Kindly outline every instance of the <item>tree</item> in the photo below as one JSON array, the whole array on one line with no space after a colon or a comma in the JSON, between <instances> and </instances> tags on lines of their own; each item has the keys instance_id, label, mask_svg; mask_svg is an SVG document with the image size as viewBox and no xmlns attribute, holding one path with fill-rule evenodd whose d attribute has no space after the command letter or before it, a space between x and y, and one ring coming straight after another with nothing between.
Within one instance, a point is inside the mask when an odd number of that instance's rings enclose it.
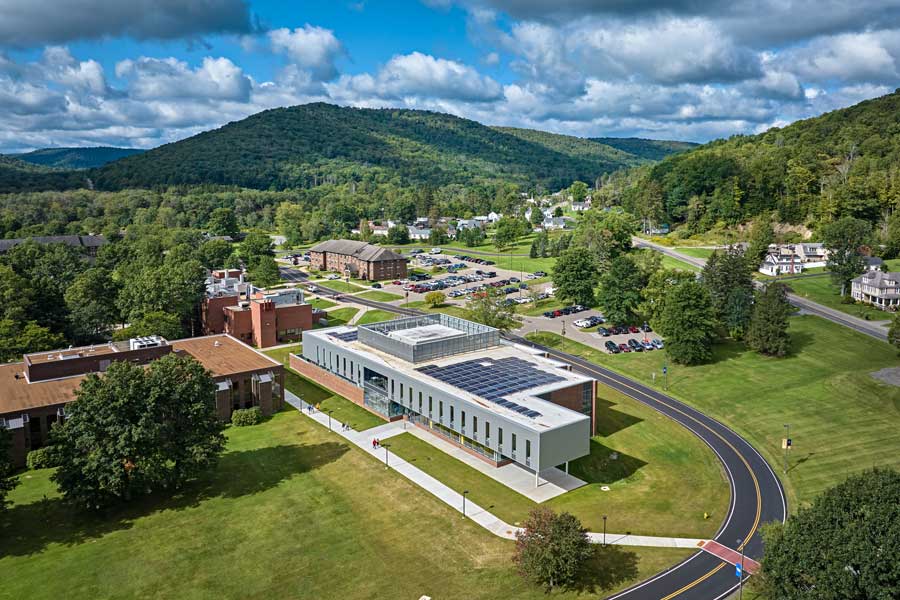
<instances>
[{"instance_id":1,"label":"tree","mask_svg":"<svg viewBox=\"0 0 900 600\"><path fill-rule=\"evenodd\" d=\"M787 293L784 285L779 283L770 283L761 291L756 294L756 300L753 308L752 317L746 340L748 347L762 354L773 356L784 356L790 351L791 340L788 330L788 318L792 309L787 297Z\"/></svg>"},{"instance_id":2,"label":"tree","mask_svg":"<svg viewBox=\"0 0 900 600\"><path fill-rule=\"evenodd\" d=\"M572 197L572 201L578 203L583 202L587 195L588 191L588 185L581 181L576 181L569 187L569 192Z\"/></svg>"},{"instance_id":3,"label":"tree","mask_svg":"<svg viewBox=\"0 0 900 600\"><path fill-rule=\"evenodd\" d=\"M65 346L65 339L62 334L57 334L33 321L22 321L10 319L0 319L0 362L6 362L14 360L20 360L23 354L57 349Z\"/></svg>"},{"instance_id":4,"label":"tree","mask_svg":"<svg viewBox=\"0 0 900 600\"><path fill-rule=\"evenodd\" d=\"M88 374L75 393L76 399L66 406L66 421L53 431L54 458L60 465L52 478L67 499L85 508L96 509L129 500L138 495L166 489L175 489L214 464L224 447L224 437L216 415L215 386L209 373L192 357L171 353L145 367L123 361L114 361L103 375Z\"/></svg>"},{"instance_id":5,"label":"tree","mask_svg":"<svg viewBox=\"0 0 900 600\"><path fill-rule=\"evenodd\" d=\"M516 546L513 560L522 576L531 581L549 589L570 584L574 579L579 569L584 562L593 556L593 550L588 539L587 532L576 517L566 512L558 514L548 507L538 507L530 512L523 524L523 528L516 533Z\"/></svg>"},{"instance_id":6,"label":"tree","mask_svg":"<svg viewBox=\"0 0 900 600\"><path fill-rule=\"evenodd\" d=\"M251 281L255 286L264 288L273 286L278 284L281 280L280 272L277 264L273 257L260 256L251 265L248 271Z\"/></svg>"},{"instance_id":7,"label":"tree","mask_svg":"<svg viewBox=\"0 0 900 600\"><path fill-rule=\"evenodd\" d=\"M410 241L409 231L405 225L397 224L388 229L387 236L387 241L391 244L397 244L399 245L408 244Z\"/></svg>"},{"instance_id":8,"label":"tree","mask_svg":"<svg viewBox=\"0 0 900 600\"><path fill-rule=\"evenodd\" d=\"M620 209L601 210L594 208L582 213L574 232L573 245L582 246L590 252L601 269L606 268L614 258L629 252L632 246L632 236L637 232L637 225L632 215Z\"/></svg>"},{"instance_id":9,"label":"tree","mask_svg":"<svg viewBox=\"0 0 900 600\"><path fill-rule=\"evenodd\" d=\"M0 427L0 513L6 508L6 496L18 484L18 477L15 473L15 469L12 463L10 454L11 444L11 437L6 427Z\"/></svg>"},{"instance_id":10,"label":"tree","mask_svg":"<svg viewBox=\"0 0 900 600\"><path fill-rule=\"evenodd\" d=\"M442 292L438 291L433 291L425 294L424 298L425 302L433 308L443 304L446 299L446 295Z\"/></svg>"},{"instance_id":11,"label":"tree","mask_svg":"<svg viewBox=\"0 0 900 600\"><path fill-rule=\"evenodd\" d=\"M602 309L607 320L618 325L628 324L635 320L637 311L642 301L642 291L647 282L643 275L633 260L626 254L613 259L607 271L603 273L599 280L600 289L597 295L597 301Z\"/></svg>"},{"instance_id":12,"label":"tree","mask_svg":"<svg viewBox=\"0 0 900 600\"><path fill-rule=\"evenodd\" d=\"M876 469L851 476L844 482L827 490L786 522L769 525L763 530L765 545L760 583L764 597L782 600L864 600L900 597L900 474L893 470Z\"/></svg>"},{"instance_id":13,"label":"tree","mask_svg":"<svg viewBox=\"0 0 900 600\"><path fill-rule=\"evenodd\" d=\"M871 232L871 226L865 221L850 217L845 217L839 220L827 224L820 230L824 246L829 251L827 265L834 283L841 287L841 296L845 295L848 285L852 279L862 273L865 267L861 248Z\"/></svg>"},{"instance_id":14,"label":"tree","mask_svg":"<svg viewBox=\"0 0 900 600\"><path fill-rule=\"evenodd\" d=\"M117 330L113 334L113 340L127 340L131 338L158 335L168 340L176 340L184 337L184 330L180 316L162 311L153 311L131 322L129 327Z\"/></svg>"},{"instance_id":15,"label":"tree","mask_svg":"<svg viewBox=\"0 0 900 600\"><path fill-rule=\"evenodd\" d=\"M510 246L515 245L519 238L527 232L527 229L522 221L514 217L503 217L497 222L494 237L494 244L497 250L502 250Z\"/></svg>"},{"instance_id":16,"label":"tree","mask_svg":"<svg viewBox=\"0 0 900 600\"><path fill-rule=\"evenodd\" d=\"M513 304L506 303L505 294L499 288L487 288L486 290L474 294L466 306L468 317L472 320L503 331L507 331L518 325L520 321Z\"/></svg>"},{"instance_id":17,"label":"tree","mask_svg":"<svg viewBox=\"0 0 900 600\"><path fill-rule=\"evenodd\" d=\"M593 306L596 300L596 289L600 279L600 275L591 255L585 250L578 248L571 248L559 257L553 268L552 275L557 297L566 299L578 304Z\"/></svg>"},{"instance_id":18,"label":"tree","mask_svg":"<svg viewBox=\"0 0 900 600\"><path fill-rule=\"evenodd\" d=\"M234 212L231 208L222 207L213 210L207 223L207 228L210 234L218 236L228 236L235 237L239 232L238 224Z\"/></svg>"},{"instance_id":19,"label":"tree","mask_svg":"<svg viewBox=\"0 0 900 600\"><path fill-rule=\"evenodd\" d=\"M449 240L446 229L439 225L433 227L429 235L429 243L434 246L439 246L447 243Z\"/></svg>"},{"instance_id":20,"label":"tree","mask_svg":"<svg viewBox=\"0 0 900 600\"><path fill-rule=\"evenodd\" d=\"M119 321L119 312L115 304L119 287L111 276L110 272L102 268L91 268L78 275L66 291L64 297L69 313L72 336L77 343L82 344L107 339L112 328Z\"/></svg>"},{"instance_id":21,"label":"tree","mask_svg":"<svg viewBox=\"0 0 900 600\"><path fill-rule=\"evenodd\" d=\"M715 320L709 294L706 288L694 280L682 282L671 288L665 298L660 316L657 320L658 331L666 338L666 352L674 362L688 365L700 363L710 359L712 355L712 345L715 338Z\"/></svg>"},{"instance_id":22,"label":"tree","mask_svg":"<svg viewBox=\"0 0 900 600\"><path fill-rule=\"evenodd\" d=\"M892 319L888 334L888 339L889 343L900 349L900 313L896 313Z\"/></svg>"},{"instance_id":23,"label":"tree","mask_svg":"<svg viewBox=\"0 0 900 600\"><path fill-rule=\"evenodd\" d=\"M530 222L533 228L539 228L543 225L544 215L542 211L538 206L534 206L531 210L530 217Z\"/></svg>"},{"instance_id":24,"label":"tree","mask_svg":"<svg viewBox=\"0 0 900 600\"><path fill-rule=\"evenodd\" d=\"M307 216L306 211L303 206L290 202L283 202L276 208L275 220L279 233L285 236L286 246L295 246L303 242L303 237L302 226Z\"/></svg>"},{"instance_id":25,"label":"tree","mask_svg":"<svg viewBox=\"0 0 900 600\"><path fill-rule=\"evenodd\" d=\"M752 270L742 251L738 247L731 246L723 251L717 250L709 257L701 275L702 280L708 291L716 320L732 334L739 336L749 324L750 313L748 300L752 299L753 287Z\"/></svg>"},{"instance_id":26,"label":"tree","mask_svg":"<svg viewBox=\"0 0 900 600\"><path fill-rule=\"evenodd\" d=\"M239 253L242 260L247 264L252 264L259 256L274 256L272 245L272 241L269 235L261 232L251 232L246 235L239 248Z\"/></svg>"},{"instance_id":27,"label":"tree","mask_svg":"<svg viewBox=\"0 0 900 600\"><path fill-rule=\"evenodd\" d=\"M217 239L213 239L203 242L199 247L196 254L197 259L208 269L213 270L223 268L226 264L233 251L232 244L225 240Z\"/></svg>"},{"instance_id":28,"label":"tree","mask_svg":"<svg viewBox=\"0 0 900 600\"><path fill-rule=\"evenodd\" d=\"M697 281L694 273L677 269L660 269L652 274L642 292L643 301L639 307L640 311L654 327L658 327L658 322L662 314L666 297L671 289L683 282L690 281Z\"/></svg>"},{"instance_id":29,"label":"tree","mask_svg":"<svg viewBox=\"0 0 900 600\"><path fill-rule=\"evenodd\" d=\"M768 252L769 245L774 242L775 236L771 221L768 216L760 215L754 222L751 228L749 236L749 244L745 254L747 260L753 268L758 266L764 259Z\"/></svg>"}]
</instances>

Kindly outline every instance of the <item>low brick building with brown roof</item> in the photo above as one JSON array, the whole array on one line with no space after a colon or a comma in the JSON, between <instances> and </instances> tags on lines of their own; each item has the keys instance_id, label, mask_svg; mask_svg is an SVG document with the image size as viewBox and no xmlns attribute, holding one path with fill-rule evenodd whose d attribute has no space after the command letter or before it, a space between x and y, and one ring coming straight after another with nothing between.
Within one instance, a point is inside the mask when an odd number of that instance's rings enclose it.
<instances>
[{"instance_id":1,"label":"low brick building with brown roof","mask_svg":"<svg viewBox=\"0 0 900 600\"><path fill-rule=\"evenodd\" d=\"M402 279L407 277L407 259L401 255L386 248L359 241L345 240L329 240L320 243L310 249L310 267L315 270L340 272L356 278L373 281L389 279Z\"/></svg>"},{"instance_id":2,"label":"low brick building with brown roof","mask_svg":"<svg viewBox=\"0 0 900 600\"><path fill-rule=\"evenodd\" d=\"M283 384L284 366L229 335L213 335L170 342L156 336L98 345L24 355L22 362L0 365L0 426L6 427L12 435L12 459L17 466L23 466L28 451L46 444L52 424L65 418L65 405L75 399L75 392L88 373L103 373L113 361L127 361L137 364L147 364L172 352L188 354L201 363L210 373L216 385L216 412L221 421L229 420L234 409L259 406L264 415L270 415L282 408L284 400Z\"/></svg>"}]
</instances>

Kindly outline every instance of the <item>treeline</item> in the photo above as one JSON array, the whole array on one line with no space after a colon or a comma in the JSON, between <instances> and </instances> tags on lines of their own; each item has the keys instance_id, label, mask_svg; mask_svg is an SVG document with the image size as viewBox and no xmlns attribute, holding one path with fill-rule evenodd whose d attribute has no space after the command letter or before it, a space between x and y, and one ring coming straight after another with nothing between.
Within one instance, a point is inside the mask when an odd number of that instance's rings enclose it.
<instances>
[{"instance_id":1,"label":"treeline","mask_svg":"<svg viewBox=\"0 0 900 600\"><path fill-rule=\"evenodd\" d=\"M686 233L693 234L716 228L727 228L769 213L779 222L811 226L845 217L860 218L874 225L886 226L890 216L900 205L900 95L896 93L754 136L738 136L710 143L685 153L670 156L657 164L606 177L597 199L603 203L620 205L640 218L656 223L682 224Z\"/></svg>"}]
</instances>

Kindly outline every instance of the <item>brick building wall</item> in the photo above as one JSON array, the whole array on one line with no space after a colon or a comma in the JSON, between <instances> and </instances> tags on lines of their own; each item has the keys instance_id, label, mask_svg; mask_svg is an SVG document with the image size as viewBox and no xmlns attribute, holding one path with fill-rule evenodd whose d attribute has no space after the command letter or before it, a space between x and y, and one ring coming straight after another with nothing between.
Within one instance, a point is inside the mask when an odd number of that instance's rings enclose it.
<instances>
[{"instance_id":1,"label":"brick building wall","mask_svg":"<svg viewBox=\"0 0 900 600\"><path fill-rule=\"evenodd\" d=\"M301 375L318 383L345 398L365 408L364 403L364 390L350 382L327 371L294 355L290 355L289 366Z\"/></svg>"}]
</instances>

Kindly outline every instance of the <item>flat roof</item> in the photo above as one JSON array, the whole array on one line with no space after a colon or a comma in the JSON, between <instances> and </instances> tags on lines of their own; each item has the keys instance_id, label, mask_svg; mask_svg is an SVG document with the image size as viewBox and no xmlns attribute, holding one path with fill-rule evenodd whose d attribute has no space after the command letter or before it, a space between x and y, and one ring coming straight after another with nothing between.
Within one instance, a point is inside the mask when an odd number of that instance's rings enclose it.
<instances>
[{"instance_id":1,"label":"flat roof","mask_svg":"<svg viewBox=\"0 0 900 600\"><path fill-rule=\"evenodd\" d=\"M26 361L32 364L37 364L49 362L55 362L66 359L112 354L122 351L112 344L103 344L101 345L91 346L61 350L56 350L49 352L41 352L24 355Z\"/></svg>"},{"instance_id":2,"label":"flat roof","mask_svg":"<svg viewBox=\"0 0 900 600\"><path fill-rule=\"evenodd\" d=\"M440 324L431 324L389 332L387 335L392 338L397 339L411 345L445 339L467 336L466 332Z\"/></svg>"},{"instance_id":3,"label":"flat roof","mask_svg":"<svg viewBox=\"0 0 900 600\"><path fill-rule=\"evenodd\" d=\"M504 341L494 346L469 352L464 352L418 363L411 363L396 356L366 344L352 335L358 329L354 326L345 325L326 329L305 331L303 335L317 337L381 364L389 369L471 402L483 408L536 431L545 431L590 417L538 397L538 395L594 381L590 377L568 370L565 364L544 357L542 351L522 345ZM509 402L539 415L532 417L497 403L496 399L492 400L454 385L443 379L429 375L429 372L467 363L483 363L483 368L489 371L497 364L515 359L522 361L537 372L554 376L542 378L545 382L528 385L519 385L516 390L501 396Z\"/></svg>"},{"instance_id":4,"label":"flat roof","mask_svg":"<svg viewBox=\"0 0 900 600\"><path fill-rule=\"evenodd\" d=\"M20 412L31 409L45 407L72 401L75 397L74 393L86 375L79 375L58 379L47 380L29 383L24 375L26 365L22 362L0 365L0 414Z\"/></svg>"}]
</instances>

